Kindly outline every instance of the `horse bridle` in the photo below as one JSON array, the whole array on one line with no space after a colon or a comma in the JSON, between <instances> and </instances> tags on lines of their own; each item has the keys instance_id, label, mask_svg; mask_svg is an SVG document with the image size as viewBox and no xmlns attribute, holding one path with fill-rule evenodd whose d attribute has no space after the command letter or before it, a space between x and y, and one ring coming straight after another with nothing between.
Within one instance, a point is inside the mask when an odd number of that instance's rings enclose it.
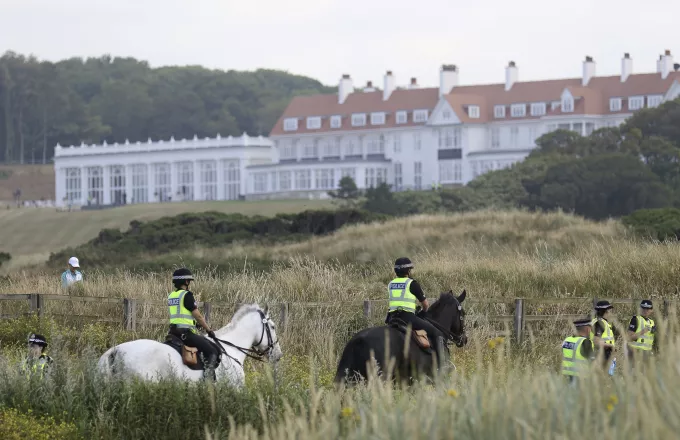
<instances>
[{"instance_id":1,"label":"horse bridle","mask_svg":"<svg viewBox=\"0 0 680 440\"><path fill-rule=\"evenodd\" d=\"M262 331L260 339L254 346L256 347L261 345L264 338L265 332L266 332L268 340L268 346L263 350L252 348L246 348L240 347L228 341L217 338L218 337L213 338L214 340L236 349L250 358L260 361L264 361L264 357L269 354L269 353L278 342L273 340L271 333L271 319L265 315L265 314L262 310L258 310L261 317L262 327ZM227 353L225 349L219 344L217 344L223 354L235 361L242 367L242 363Z\"/></svg>"},{"instance_id":2,"label":"horse bridle","mask_svg":"<svg viewBox=\"0 0 680 440\"><path fill-rule=\"evenodd\" d=\"M445 335L446 345L449 346L453 343L457 344L462 338L465 333L463 328L462 333L458 335L454 334L447 329L445 329L435 321L432 319L425 317L428 321ZM456 300L456 305L460 313L460 320L463 320L464 313L462 306L456 297L454 296L455 302Z\"/></svg>"}]
</instances>

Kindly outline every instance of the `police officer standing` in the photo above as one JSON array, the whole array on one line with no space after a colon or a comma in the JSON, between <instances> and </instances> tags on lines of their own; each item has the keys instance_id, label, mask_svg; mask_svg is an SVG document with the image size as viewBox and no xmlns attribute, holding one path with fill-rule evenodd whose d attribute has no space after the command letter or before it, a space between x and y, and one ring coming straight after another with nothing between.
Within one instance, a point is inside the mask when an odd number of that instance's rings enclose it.
<instances>
[{"instance_id":1,"label":"police officer standing","mask_svg":"<svg viewBox=\"0 0 680 440\"><path fill-rule=\"evenodd\" d=\"M637 360L643 363L649 359L652 354L657 351L659 343L655 344L656 327L654 320L650 317L653 313L653 305L651 300L646 299L640 302L640 311L638 315L633 316L629 324L628 331L630 342L628 342L629 353L629 359L632 364Z\"/></svg>"},{"instance_id":2,"label":"police officer standing","mask_svg":"<svg viewBox=\"0 0 680 440\"><path fill-rule=\"evenodd\" d=\"M590 337L596 349L604 354L603 365L605 368L609 366L610 360L615 349L615 331L610 321L612 315L613 305L608 301L605 300L597 302L595 307L596 317L591 321L592 329Z\"/></svg>"},{"instance_id":3,"label":"police officer standing","mask_svg":"<svg viewBox=\"0 0 680 440\"><path fill-rule=\"evenodd\" d=\"M28 339L28 354L22 367L23 371L27 374L35 373L39 372L41 377L49 370L49 368L53 363L53 359L45 353L48 345L46 339L43 335L32 333Z\"/></svg>"},{"instance_id":4,"label":"police officer standing","mask_svg":"<svg viewBox=\"0 0 680 440\"><path fill-rule=\"evenodd\" d=\"M583 376L594 359L595 354L590 336L592 328L592 324L590 319L581 319L573 322L576 329L576 335L567 337L563 342L562 347L562 375L566 376L571 383L575 382L576 378Z\"/></svg>"}]
</instances>

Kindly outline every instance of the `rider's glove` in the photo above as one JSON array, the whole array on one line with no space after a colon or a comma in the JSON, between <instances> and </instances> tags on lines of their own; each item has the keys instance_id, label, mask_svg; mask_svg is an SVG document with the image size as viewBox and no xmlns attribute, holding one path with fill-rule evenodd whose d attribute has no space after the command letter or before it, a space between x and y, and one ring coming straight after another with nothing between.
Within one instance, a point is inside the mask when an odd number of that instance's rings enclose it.
<instances>
[{"instance_id":1,"label":"rider's glove","mask_svg":"<svg viewBox=\"0 0 680 440\"><path fill-rule=\"evenodd\" d=\"M210 330L209 332L208 330L208 334L211 338L215 339L216 337L214 331Z\"/></svg>"}]
</instances>

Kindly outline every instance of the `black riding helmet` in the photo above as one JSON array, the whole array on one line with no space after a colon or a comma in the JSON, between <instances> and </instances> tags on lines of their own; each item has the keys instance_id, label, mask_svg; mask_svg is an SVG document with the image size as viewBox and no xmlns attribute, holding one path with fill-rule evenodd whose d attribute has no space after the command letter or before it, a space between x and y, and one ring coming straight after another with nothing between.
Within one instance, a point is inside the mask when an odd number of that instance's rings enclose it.
<instances>
[{"instance_id":1,"label":"black riding helmet","mask_svg":"<svg viewBox=\"0 0 680 440\"><path fill-rule=\"evenodd\" d=\"M404 274L408 272L408 270L414 268L414 266L410 259L407 257L400 257L395 261L394 268L395 273L400 274Z\"/></svg>"},{"instance_id":2,"label":"black riding helmet","mask_svg":"<svg viewBox=\"0 0 680 440\"><path fill-rule=\"evenodd\" d=\"M189 269L185 268L181 268L174 271L172 276L173 284L177 285L181 285L185 281L194 280L193 275Z\"/></svg>"}]
</instances>

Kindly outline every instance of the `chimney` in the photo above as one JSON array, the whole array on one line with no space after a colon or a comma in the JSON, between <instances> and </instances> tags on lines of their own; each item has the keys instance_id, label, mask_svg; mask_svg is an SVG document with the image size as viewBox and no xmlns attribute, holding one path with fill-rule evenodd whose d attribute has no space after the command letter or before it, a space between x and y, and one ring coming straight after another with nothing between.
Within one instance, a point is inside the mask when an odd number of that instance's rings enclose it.
<instances>
[{"instance_id":1,"label":"chimney","mask_svg":"<svg viewBox=\"0 0 680 440\"><path fill-rule=\"evenodd\" d=\"M409 87L409 89L414 89L418 88L417 79L414 77L412 77L411 80Z\"/></svg>"},{"instance_id":2,"label":"chimney","mask_svg":"<svg viewBox=\"0 0 680 440\"><path fill-rule=\"evenodd\" d=\"M343 104L349 95L349 94L353 93L354 89L352 80L349 74L343 74L338 87L338 103Z\"/></svg>"},{"instance_id":3,"label":"chimney","mask_svg":"<svg viewBox=\"0 0 680 440\"><path fill-rule=\"evenodd\" d=\"M586 56L585 60L583 64L583 72L582 85L587 86L589 82L595 75L595 63L592 57Z\"/></svg>"},{"instance_id":4,"label":"chimney","mask_svg":"<svg viewBox=\"0 0 680 440\"><path fill-rule=\"evenodd\" d=\"M366 93L367 92L374 92L375 90L375 88L373 86L372 81L367 81L367 84L363 91Z\"/></svg>"},{"instance_id":5,"label":"chimney","mask_svg":"<svg viewBox=\"0 0 680 440\"><path fill-rule=\"evenodd\" d=\"M629 53L625 53L623 59L622 57L621 78L621 82L625 82L627 79L632 73L632 60L630 57Z\"/></svg>"},{"instance_id":6,"label":"chimney","mask_svg":"<svg viewBox=\"0 0 680 440\"><path fill-rule=\"evenodd\" d=\"M506 69L506 76L505 91L509 91L518 79L518 70L514 61L510 61Z\"/></svg>"},{"instance_id":7,"label":"chimney","mask_svg":"<svg viewBox=\"0 0 680 440\"><path fill-rule=\"evenodd\" d=\"M661 73L661 64L663 57L663 55L659 55L659 58L656 63L657 68L656 69L656 73Z\"/></svg>"},{"instance_id":8,"label":"chimney","mask_svg":"<svg viewBox=\"0 0 680 440\"><path fill-rule=\"evenodd\" d=\"M388 100L391 94L395 89L395 78L392 73L392 71L387 71L384 77L383 99L384 101Z\"/></svg>"},{"instance_id":9,"label":"chimney","mask_svg":"<svg viewBox=\"0 0 680 440\"><path fill-rule=\"evenodd\" d=\"M452 89L458 85L458 71L456 65L442 65L440 71L440 84L439 97L450 93Z\"/></svg>"},{"instance_id":10,"label":"chimney","mask_svg":"<svg viewBox=\"0 0 680 440\"><path fill-rule=\"evenodd\" d=\"M665 54L661 57L660 62L660 71L662 79L667 78L669 74L673 71L674 65L672 56L670 50L665 50Z\"/></svg>"}]
</instances>

